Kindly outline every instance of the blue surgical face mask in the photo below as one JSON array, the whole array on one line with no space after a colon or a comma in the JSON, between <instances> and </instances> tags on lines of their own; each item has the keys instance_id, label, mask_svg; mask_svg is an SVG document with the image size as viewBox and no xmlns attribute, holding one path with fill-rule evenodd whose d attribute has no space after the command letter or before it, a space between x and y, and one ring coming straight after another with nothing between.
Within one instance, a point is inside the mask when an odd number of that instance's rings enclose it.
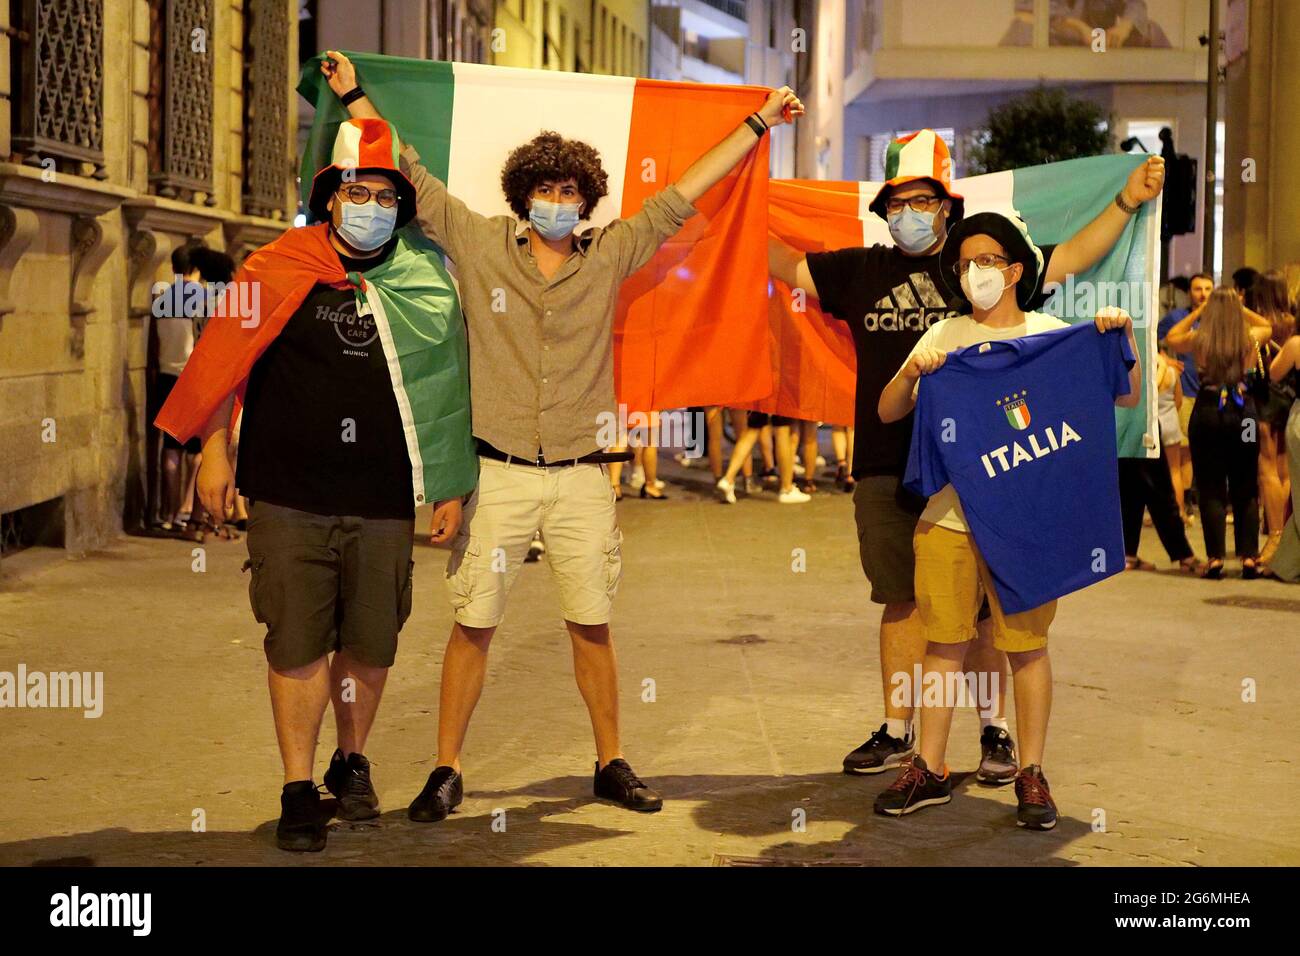
<instances>
[{"instance_id":1,"label":"blue surgical face mask","mask_svg":"<svg viewBox=\"0 0 1300 956\"><path fill-rule=\"evenodd\" d=\"M889 231L895 242L903 251L913 254L920 254L935 244L938 238L934 228L937 212L918 212L907 206L901 212L888 215Z\"/></svg>"},{"instance_id":2,"label":"blue surgical face mask","mask_svg":"<svg viewBox=\"0 0 1300 956\"><path fill-rule=\"evenodd\" d=\"M360 251L370 251L380 248L392 237L397 215L397 207L383 208L375 200L364 203L344 202L342 206L341 221L336 228L340 236L351 246Z\"/></svg>"},{"instance_id":3,"label":"blue surgical face mask","mask_svg":"<svg viewBox=\"0 0 1300 956\"><path fill-rule=\"evenodd\" d=\"M562 239L572 233L579 223L581 203L556 203L540 199L532 199L529 210L529 220L532 225L543 238L554 241Z\"/></svg>"}]
</instances>

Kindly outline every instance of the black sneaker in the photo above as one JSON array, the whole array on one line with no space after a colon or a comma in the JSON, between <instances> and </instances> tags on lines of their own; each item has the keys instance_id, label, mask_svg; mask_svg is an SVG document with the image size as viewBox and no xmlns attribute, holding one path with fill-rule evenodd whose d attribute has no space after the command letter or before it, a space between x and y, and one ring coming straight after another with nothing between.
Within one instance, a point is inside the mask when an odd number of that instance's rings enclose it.
<instances>
[{"instance_id":1,"label":"black sneaker","mask_svg":"<svg viewBox=\"0 0 1300 956\"><path fill-rule=\"evenodd\" d=\"M1015 778L1019 769L1013 739L1006 730L991 725L983 729L980 741L982 757L976 776L978 782L985 785L1000 786L1012 782Z\"/></svg>"},{"instance_id":2,"label":"black sneaker","mask_svg":"<svg viewBox=\"0 0 1300 956\"><path fill-rule=\"evenodd\" d=\"M327 836L327 820L320 806L320 796L312 780L291 782L283 787L281 798L282 811L276 830L276 844L282 850L298 852L319 852L325 848Z\"/></svg>"},{"instance_id":3,"label":"black sneaker","mask_svg":"<svg viewBox=\"0 0 1300 956\"><path fill-rule=\"evenodd\" d=\"M898 817L932 805L947 804L951 799L951 779L949 774L940 777L929 770L924 761L919 755L914 755L904 766L897 779L875 798L874 807L875 813Z\"/></svg>"},{"instance_id":4,"label":"black sneaker","mask_svg":"<svg viewBox=\"0 0 1300 956\"><path fill-rule=\"evenodd\" d=\"M626 808L640 812L654 812L662 809L662 798L639 778L623 758L615 758L602 769L597 762L593 786L595 796L618 803Z\"/></svg>"},{"instance_id":5,"label":"black sneaker","mask_svg":"<svg viewBox=\"0 0 1300 956\"><path fill-rule=\"evenodd\" d=\"M912 755L915 741L914 735L905 741L888 735L887 724L882 723L879 729L864 743L844 758L843 769L845 773L859 775L880 773L900 765Z\"/></svg>"},{"instance_id":6,"label":"black sneaker","mask_svg":"<svg viewBox=\"0 0 1300 956\"><path fill-rule=\"evenodd\" d=\"M1023 828L1046 831L1055 827L1057 820L1057 809L1044 776L1039 765L1031 765L1020 771L1015 778L1015 790L1018 800L1017 825Z\"/></svg>"},{"instance_id":7,"label":"black sneaker","mask_svg":"<svg viewBox=\"0 0 1300 956\"><path fill-rule=\"evenodd\" d=\"M359 753L353 753L345 759L340 749L336 749L324 777L324 785L338 801L337 816L341 819L351 821L372 819L380 814L379 803L370 778L370 764L367 758Z\"/></svg>"},{"instance_id":8,"label":"black sneaker","mask_svg":"<svg viewBox=\"0 0 1300 956\"><path fill-rule=\"evenodd\" d=\"M408 808L408 819L417 822L437 822L445 819L453 809L461 804L464 795L462 774L449 766L438 766L430 774L424 788Z\"/></svg>"}]
</instances>

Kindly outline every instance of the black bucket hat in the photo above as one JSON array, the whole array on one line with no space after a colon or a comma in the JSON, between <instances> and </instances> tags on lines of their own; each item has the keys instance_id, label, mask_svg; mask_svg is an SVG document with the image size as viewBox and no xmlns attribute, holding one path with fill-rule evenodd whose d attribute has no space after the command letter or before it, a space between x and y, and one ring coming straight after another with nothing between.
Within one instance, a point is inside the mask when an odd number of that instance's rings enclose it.
<instances>
[{"instance_id":1,"label":"black bucket hat","mask_svg":"<svg viewBox=\"0 0 1300 956\"><path fill-rule=\"evenodd\" d=\"M953 270L959 260L962 241L973 235L986 235L996 240L1007 252L1009 258L1023 266L1023 273L1016 287L1016 300L1022 310L1029 308L1039 289L1044 270L1044 261L1042 253L1032 240L1023 221L1018 217L992 212L979 212L963 219L949 228L941 254L940 265L942 277L950 292L964 304L969 304L961 287L960 280Z\"/></svg>"}]
</instances>

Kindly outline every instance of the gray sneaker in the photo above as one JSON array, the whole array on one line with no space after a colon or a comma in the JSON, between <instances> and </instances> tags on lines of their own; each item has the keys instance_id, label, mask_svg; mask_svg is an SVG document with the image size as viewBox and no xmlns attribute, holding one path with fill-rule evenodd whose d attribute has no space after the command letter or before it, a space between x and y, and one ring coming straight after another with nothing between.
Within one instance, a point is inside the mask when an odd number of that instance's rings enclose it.
<instances>
[{"instance_id":1,"label":"gray sneaker","mask_svg":"<svg viewBox=\"0 0 1300 956\"><path fill-rule=\"evenodd\" d=\"M1007 731L994 726L989 726L982 731L980 742L982 757L976 776L978 783L993 786L1000 786L1013 782L1019 770L1014 741Z\"/></svg>"},{"instance_id":2,"label":"gray sneaker","mask_svg":"<svg viewBox=\"0 0 1300 956\"><path fill-rule=\"evenodd\" d=\"M914 747L915 735L904 741L887 734L887 724L882 723L879 729L866 741L843 759L843 769L845 773L855 775L880 773L899 766L912 756Z\"/></svg>"}]
</instances>

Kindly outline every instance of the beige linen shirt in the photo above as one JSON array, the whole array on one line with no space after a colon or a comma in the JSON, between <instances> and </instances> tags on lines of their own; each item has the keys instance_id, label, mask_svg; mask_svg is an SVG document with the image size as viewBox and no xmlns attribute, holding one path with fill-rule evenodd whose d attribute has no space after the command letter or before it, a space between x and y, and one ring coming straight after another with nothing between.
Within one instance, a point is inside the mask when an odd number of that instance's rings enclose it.
<instances>
[{"instance_id":1,"label":"beige linen shirt","mask_svg":"<svg viewBox=\"0 0 1300 956\"><path fill-rule=\"evenodd\" d=\"M547 281L529 250L527 224L505 215L488 217L473 212L420 164L417 152L408 145L401 152L401 169L417 189L417 226L454 261L469 335L473 434L501 451L520 458L556 461L580 457L600 449L596 433L615 411L612 329L618 292L623 280L649 261L661 244L678 231L696 210L672 184L650 198L636 215L591 228L575 238L575 251Z\"/></svg>"}]
</instances>

